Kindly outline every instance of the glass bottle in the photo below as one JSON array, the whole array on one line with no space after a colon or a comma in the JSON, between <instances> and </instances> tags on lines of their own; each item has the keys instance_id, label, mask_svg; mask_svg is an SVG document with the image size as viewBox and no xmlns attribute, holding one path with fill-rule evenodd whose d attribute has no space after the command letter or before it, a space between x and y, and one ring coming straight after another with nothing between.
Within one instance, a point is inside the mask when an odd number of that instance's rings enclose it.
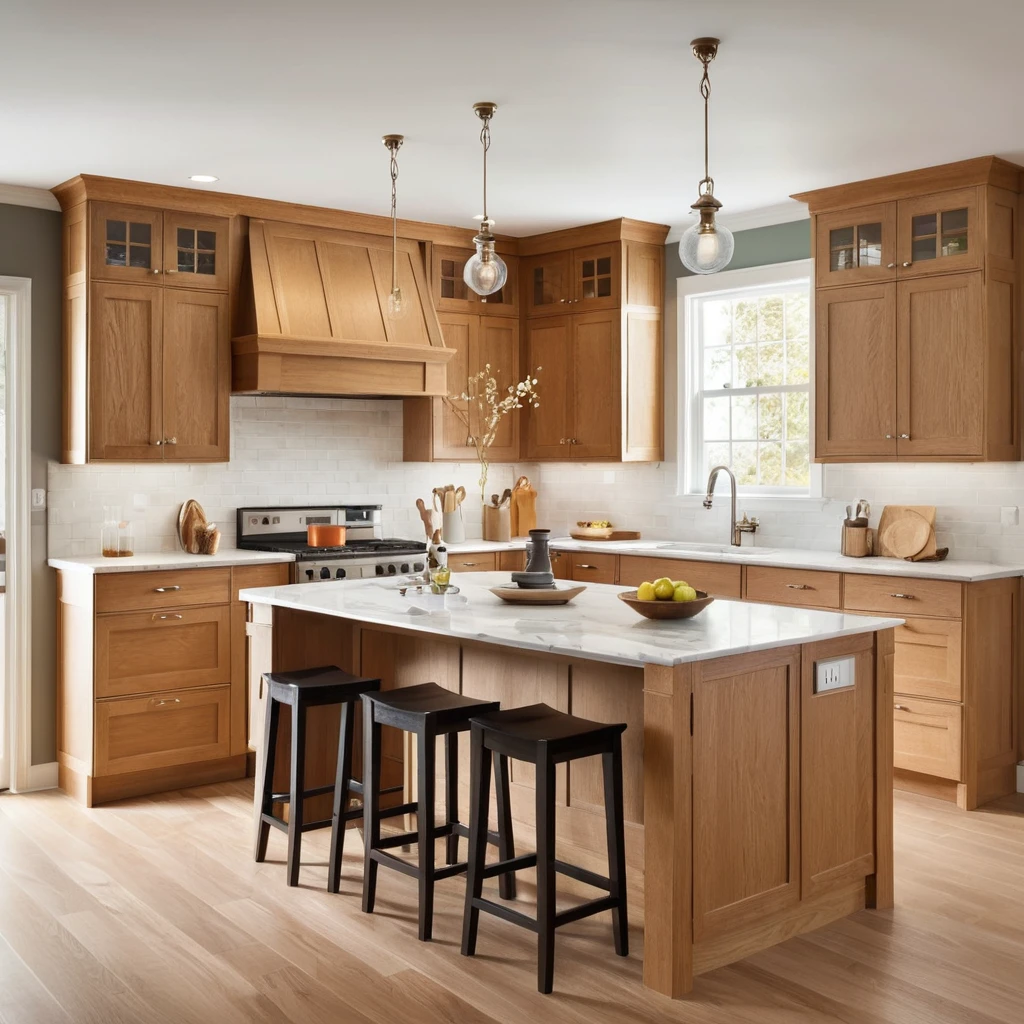
<instances>
[{"instance_id":1,"label":"glass bottle","mask_svg":"<svg viewBox=\"0 0 1024 1024\"><path fill-rule=\"evenodd\" d=\"M104 519L101 531L101 552L104 557L129 557L133 555L134 543L133 531L131 522L122 518L122 510L120 506L104 506Z\"/></svg>"}]
</instances>

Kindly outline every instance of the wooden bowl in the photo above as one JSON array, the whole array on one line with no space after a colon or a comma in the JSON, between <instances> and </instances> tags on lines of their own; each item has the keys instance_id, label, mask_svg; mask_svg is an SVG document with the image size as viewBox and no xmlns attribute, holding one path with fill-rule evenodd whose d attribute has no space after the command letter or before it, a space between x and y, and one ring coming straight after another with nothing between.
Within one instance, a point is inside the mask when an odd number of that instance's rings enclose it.
<instances>
[{"instance_id":1,"label":"wooden bowl","mask_svg":"<svg viewBox=\"0 0 1024 1024\"><path fill-rule=\"evenodd\" d=\"M573 539L584 540L610 540L615 531L613 527L602 528L596 527L583 527L575 526L570 531L570 535Z\"/></svg>"},{"instance_id":2,"label":"wooden bowl","mask_svg":"<svg viewBox=\"0 0 1024 1024\"><path fill-rule=\"evenodd\" d=\"M698 590L696 599L689 602L678 602L671 600L656 600L644 601L638 599L636 589L618 593L618 598L639 614L649 619L684 619L696 616L715 599Z\"/></svg>"}]
</instances>

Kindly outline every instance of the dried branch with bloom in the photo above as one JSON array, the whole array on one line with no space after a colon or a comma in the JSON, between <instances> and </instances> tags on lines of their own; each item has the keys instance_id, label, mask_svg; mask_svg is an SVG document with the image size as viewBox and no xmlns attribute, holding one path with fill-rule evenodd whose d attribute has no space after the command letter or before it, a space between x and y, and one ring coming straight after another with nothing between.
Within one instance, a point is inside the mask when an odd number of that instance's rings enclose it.
<instances>
[{"instance_id":1,"label":"dried branch with bloom","mask_svg":"<svg viewBox=\"0 0 1024 1024\"><path fill-rule=\"evenodd\" d=\"M446 397L444 401L466 428L469 441L475 447L481 468L479 482L482 504L486 504L486 489L489 467L488 453L495 440L502 419L515 410L527 407L539 408L539 400L535 387L539 383L535 374L543 370L540 366L521 381L501 391L488 363L480 372L468 378L466 390L460 394Z\"/></svg>"}]
</instances>

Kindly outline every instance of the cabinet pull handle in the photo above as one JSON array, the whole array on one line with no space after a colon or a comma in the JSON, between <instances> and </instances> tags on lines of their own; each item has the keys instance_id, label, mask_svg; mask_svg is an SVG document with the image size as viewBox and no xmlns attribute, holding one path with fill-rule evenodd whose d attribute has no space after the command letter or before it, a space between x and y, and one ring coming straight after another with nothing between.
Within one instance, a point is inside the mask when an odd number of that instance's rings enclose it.
<instances>
[{"instance_id":1,"label":"cabinet pull handle","mask_svg":"<svg viewBox=\"0 0 1024 1024\"><path fill-rule=\"evenodd\" d=\"M158 698L153 698L150 702L152 706L161 707L170 704L180 704L181 702L180 698L172 698L168 699Z\"/></svg>"},{"instance_id":2,"label":"cabinet pull handle","mask_svg":"<svg viewBox=\"0 0 1024 1024\"><path fill-rule=\"evenodd\" d=\"M908 433L901 433L899 436L900 439L907 439L907 440L911 439L911 435Z\"/></svg>"},{"instance_id":3,"label":"cabinet pull handle","mask_svg":"<svg viewBox=\"0 0 1024 1024\"><path fill-rule=\"evenodd\" d=\"M787 589L802 590L810 590L814 588L809 585L805 584L786 584Z\"/></svg>"},{"instance_id":4,"label":"cabinet pull handle","mask_svg":"<svg viewBox=\"0 0 1024 1024\"><path fill-rule=\"evenodd\" d=\"M912 266L912 262L910 261L906 261L901 264L905 268Z\"/></svg>"},{"instance_id":5,"label":"cabinet pull handle","mask_svg":"<svg viewBox=\"0 0 1024 1024\"><path fill-rule=\"evenodd\" d=\"M462 563L463 567L474 567L480 564L474 561L463 561Z\"/></svg>"},{"instance_id":6,"label":"cabinet pull handle","mask_svg":"<svg viewBox=\"0 0 1024 1024\"><path fill-rule=\"evenodd\" d=\"M888 595L892 598L901 599L912 600L916 599L914 594L908 593L891 593Z\"/></svg>"},{"instance_id":7,"label":"cabinet pull handle","mask_svg":"<svg viewBox=\"0 0 1024 1024\"><path fill-rule=\"evenodd\" d=\"M164 614L154 614L152 618L153 621L162 620L180 620L184 617L178 613L166 613Z\"/></svg>"},{"instance_id":8,"label":"cabinet pull handle","mask_svg":"<svg viewBox=\"0 0 1024 1024\"><path fill-rule=\"evenodd\" d=\"M161 446L165 443L164 442L163 440L156 440L158 441L151 442L151 446Z\"/></svg>"},{"instance_id":9,"label":"cabinet pull handle","mask_svg":"<svg viewBox=\"0 0 1024 1024\"><path fill-rule=\"evenodd\" d=\"M149 272L154 275L159 275L162 271L158 268L154 268Z\"/></svg>"},{"instance_id":10,"label":"cabinet pull handle","mask_svg":"<svg viewBox=\"0 0 1024 1024\"><path fill-rule=\"evenodd\" d=\"M590 564L584 563L580 563L576 568L591 570L597 570L598 566Z\"/></svg>"},{"instance_id":11,"label":"cabinet pull handle","mask_svg":"<svg viewBox=\"0 0 1024 1024\"><path fill-rule=\"evenodd\" d=\"M154 588L154 592L159 593L176 592L182 589L180 585L174 585L170 586L163 586Z\"/></svg>"},{"instance_id":12,"label":"cabinet pull handle","mask_svg":"<svg viewBox=\"0 0 1024 1024\"><path fill-rule=\"evenodd\" d=\"M562 304L565 304L571 301L565 298L562 298L558 301Z\"/></svg>"},{"instance_id":13,"label":"cabinet pull handle","mask_svg":"<svg viewBox=\"0 0 1024 1024\"><path fill-rule=\"evenodd\" d=\"M176 269L169 269L164 272L167 274L175 274L179 271Z\"/></svg>"},{"instance_id":14,"label":"cabinet pull handle","mask_svg":"<svg viewBox=\"0 0 1024 1024\"><path fill-rule=\"evenodd\" d=\"M164 439L164 445L177 445L177 440L176 436L170 438Z\"/></svg>"},{"instance_id":15,"label":"cabinet pull handle","mask_svg":"<svg viewBox=\"0 0 1024 1024\"><path fill-rule=\"evenodd\" d=\"M889 269L893 269L896 267L896 263L892 262L887 264L887 268Z\"/></svg>"},{"instance_id":16,"label":"cabinet pull handle","mask_svg":"<svg viewBox=\"0 0 1024 1024\"><path fill-rule=\"evenodd\" d=\"M894 439L895 435L888 433L884 435L885 439Z\"/></svg>"},{"instance_id":17,"label":"cabinet pull handle","mask_svg":"<svg viewBox=\"0 0 1024 1024\"><path fill-rule=\"evenodd\" d=\"M894 710L907 712L911 712L912 709L907 706L900 704L894 704Z\"/></svg>"}]
</instances>

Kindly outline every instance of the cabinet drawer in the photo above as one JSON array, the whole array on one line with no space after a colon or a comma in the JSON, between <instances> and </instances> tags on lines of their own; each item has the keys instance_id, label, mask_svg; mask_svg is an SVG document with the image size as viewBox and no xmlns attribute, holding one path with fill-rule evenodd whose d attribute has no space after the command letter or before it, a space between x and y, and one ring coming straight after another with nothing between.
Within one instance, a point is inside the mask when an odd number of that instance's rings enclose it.
<instances>
[{"instance_id":1,"label":"cabinet drawer","mask_svg":"<svg viewBox=\"0 0 1024 1024\"><path fill-rule=\"evenodd\" d=\"M155 696L103 701L95 704L95 774L99 776L166 767L228 757L230 752L230 687L226 685L201 690L168 692Z\"/></svg>"},{"instance_id":2,"label":"cabinet drawer","mask_svg":"<svg viewBox=\"0 0 1024 1024\"><path fill-rule=\"evenodd\" d=\"M496 571L496 559L497 553L493 552L477 552L479 553L449 554L448 561L449 568L454 572L479 572Z\"/></svg>"},{"instance_id":3,"label":"cabinet drawer","mask_svg":"<svg viewBox=\"0 0 1024 1024\"><path fill-rule=\"evenodd\" d=\"M945 618L961 618L962 600L961 583L894 576L879 576L846 574L844 584L844 609L876 613L890 613L902 616L929 616Z\"/></svg>"},{"instance_id":4,"label":"cabinet drawer","mask_svg":"<svg viewBox=\"0 0 1024 1024\"><path fill-rule=\"evenodd\" d=\"M751 565L747 566L744 599L757 602L835 609L841 608L841 574L837 573Z\"/></svg>"},{"instance_id":5,"label":"cabinet drawer","mask_svg":"<svg viewBox=\"0 0 1024 1024\"><path fill-rule=\"evenodd\" d=\"M905 625L895 629L894 689L896 693L952 701L962 701L961 656L962 652L961 625L959 620L907 619Z\"/></svg>"},{"instance_id":6,"label":"cabinet drawer","mask_svg":"<svg viewBox=\"0 0 1024 1024\"><path fill-rule=\"evenodd\" d=\"M97 698L112 697L226 683L231 680L230 653L230 611L228 605L198 608L99 616L95 620L95 690Z\"/></svg>"},{"instance_id":7,"label":"cabinet drawer","mask_svg":"<svg viewBox=\"0 0 1024 1024\"><path fill-rule=\"evenodd\" d=\"M652 582L661 577L685 581L695 588L713 596L739 599L741 595L741 569L740 565L642 556L632 556L622 555L619 564L619 583L624 586L637 586L646 581Z\"/></svg>"},{"instance_id":8,"label":"cabinet drawer","mask_svg":"<svg viewBox=\"0 0 1024 1024\"><path fill-rule=\"evenodd\" d=\"M894 765L898 768L957 781L961 780L962 705L899 696L894 705Z\"/></svg>"},{"instance_id":9,"label":"cabinet drawer","mask_svg":"<svg viewBox=\"0 0 1024 1024\"><path fill-rule=\"evenodd\" d=\"M612 554L602 554L570 552L571 577L574 582L613 584L616 582L617 569L616 556Z\"/></svg>"},{"instance_id":10,"label":"cabinet drawer","mask_svg":"<svg viewBox=\"0 0 1024 1024\"><path fill-rule=\"evenodd\" d=\"M190 569L169 571L98 574L95 579L96 613L152 610L193 605L227 603L230 599L230 567L211 569Z\"/></svg>"}]
</instances>

